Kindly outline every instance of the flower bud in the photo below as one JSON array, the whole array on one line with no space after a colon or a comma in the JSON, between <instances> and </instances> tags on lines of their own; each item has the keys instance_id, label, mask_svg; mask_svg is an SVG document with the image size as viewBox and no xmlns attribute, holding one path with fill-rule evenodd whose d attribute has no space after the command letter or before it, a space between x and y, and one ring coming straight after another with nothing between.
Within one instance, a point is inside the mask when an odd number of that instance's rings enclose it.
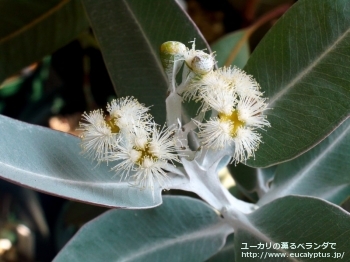
<instances>
[{"instance_id":1,"label":"flower bud","mask_svg":"<svg viewBox=\"0 0 350 262\"><path fill-rule=\"evenodd\" d=\"M186 50L186 46L180 42L174 41L169 41L164 43L163 43L160 48L160 49L161 54L170 54L174 55L179 54L183 54Z\"/></svg>"},{"instance_id":2,"label":"flower bud","mask_svg":"<svg viewBox=\"0 0 350 262\"><path fill-rule=\"evenodd\" d=\"M191 62L191 64L190 66L193 71L198 74L206 74L212 70L214 66L214 61L213 56L210 55L205 53L202 53L195 56L194 57Z\"/></svg>"},{"instance_id":3,"label":"flower bud","mask_svg":"<svg viewBox=\"0 0 350 262\"><path fill-rule=\"evenodd\" d=\"M160 48L160 56L162 64L166 71L169 67L173 65L174 61L178 58L183 56L183 55L186 51L186 46L180 42L174 41L170 41L163 43Z\"/></svg>"}]
</instances>

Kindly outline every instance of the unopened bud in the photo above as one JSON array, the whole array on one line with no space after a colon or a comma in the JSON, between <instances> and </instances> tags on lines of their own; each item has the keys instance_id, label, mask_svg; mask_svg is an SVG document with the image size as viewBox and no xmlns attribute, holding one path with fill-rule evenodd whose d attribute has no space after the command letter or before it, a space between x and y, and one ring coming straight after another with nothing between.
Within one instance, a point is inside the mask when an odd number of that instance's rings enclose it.
<instances>
[{"instance_id":1,"label":"unopened bud","mask_svg":"<svg viewBox=\"0 0 350 262\"><path fill-rule=\"evenodd\" d=\"M214 66L214 61L213 56L210 55L205 53L200 53L202 54L197 55L192 59L191 64L190 66L195 73L201 74L205 74L211 71L213 71L212 70Z\"/></svg>"},{"instance_id":2,"label":"unopened bud","mask_svg":"<svg viewBox=\"0 0 350 262\"><path fill-rule=\"evenodd\" d=\"M183 54L186 50L186 46L180 42L174 41L169 41L164 43L163 43L160 48L160 49L161 54L170 54L174 55L179 54Z\"/></svg>"},{"instance_id":3,"label":"unopened bud","mask_svg":"<svg viewBox=\"0 0 350 262\"><path fill-rule=\"evenodd\" d=\"M173 65L174 61L178 58L182 57L186 51L186 46L180 42L174 41L169 41L164 43L163 43L160 48L160 56L163 67L167 70L169 67Z\"/></svg>"}]
</instances>

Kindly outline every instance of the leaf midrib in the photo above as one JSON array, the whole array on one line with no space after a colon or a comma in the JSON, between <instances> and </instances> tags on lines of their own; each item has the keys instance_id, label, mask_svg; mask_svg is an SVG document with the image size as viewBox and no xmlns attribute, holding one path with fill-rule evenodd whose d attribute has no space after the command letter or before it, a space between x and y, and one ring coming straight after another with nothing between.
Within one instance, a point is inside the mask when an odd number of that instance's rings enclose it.
<instances>
[{"instance_id":1,"label":"leaf midrib","mask_svg":"<svg viewBox=\"0 0 350 262\"><path fill-rule=\"evenodd\" d=\"M119 180L116 182L107 182L89 181L76 180L60 178L48 176L43 174L35 173L35 172L19 168L15 166L7 164L3 162L0 162L0 171L2 166L5 166L6 168L14 170L14 172L18 172L21 175L27 174L47 180L58 181L64 181L65 184L69 184L76 185L74 184L83 185L90 185L94 184L101 185L113 185L130 184L126 181L127 182L120 182ZM0 177L5 177L10 180L13 181L17 182L17 180L15 180L11 179L11 176L5 176L0 174Z\"/></svg>"},{"instance_id":2,"label":"leaf midrib","mask_svg":"<svg viewBox=\"0 0 350 262\"><path fill-rule=\"evenodd\" d=\"M245 214L240 217L238 217L237 224L235 230L235 234L237 234L238 229L241 229L242 231L246 231L255 237L260 239L267 243L276 243L272 238L261 231L259 227L255 225L256 224L249 219L253 215L253 221L254 219L254 213L252 213L252 215L248 214L249 215L245 215ZM298 262L300 261L294 258L290 257L289 256L290 261L294 262ZM291 253L287 250L282 250L279 252L285 253L289 255ZM246 232L241 233L239 234L245 234ZM259 207L262 208L264 207Z\"/></svg>"},{"instance_id":3,"label":"leaf midrib","mask_svg":"<svg viewBox=\"0 0 350 262\"><path fill-rule=\"evenodd\" d=\"M299 73L296 77L291 80L287 86L278 92L272 97L269 100L269 107L270 107L281 97L286 93L293 87L302 79L306 76L307 76L310 71L319 64L320 61L324 59L325 56L335 49L335 48L350 32L350 28L349 28L334 41L330 46L326 48L324 52L319 56L303 70L299 72Z\"/></svg>"},{"instance_id":4,"label":"leaf midrib","mask_svg":"<svg viewBox=\"0 0 350 262\"><path fill-rule=\"evenodd\" d=\"M298 183L307 173L325 157L327 156L329 151L330 151L340 143L345 136L349 133L350 129L350 124L338 137L325 148L323 148L323 152L315 158L306 166L295 175L293 177L291 181L285 181L284 185L286 183L288 184L282 188L281 184L278 188L283 189L281 190L277 190L282 193L286 191L289 192L289 190L295 186L295 183Z\"/></svg>"},{"instance_id":5,"label":"leaf midrib","mask_svg":"<svg viewBox=\"0 0 350 262\"><path fill-rule=\"evenodd\" d=\"M143 38L145 41L153 57L156 64L159 69L159 72L161 72L161 74L166 85L168 84L167 80L163 67L160 62L157 58L158 56L152 46L148 39L148 38L143 28L136 17L130 6L127 2L127 0L123 0L123 2L127 9L130 15L130 16L134 21L138 28L139 28Z\"/></svg>"},{"instance_id":6,"label":"leaf midrib","mask_svg":"<svg viewBox=\"0 0 350 262\"><path fill-rule=\"evenodd\" d=\"M218 234L228 234L232 231L230 227L220 222L218 222L215 224L205 228L204 230L196 231L190 233L186 232L179 237L169 239L158 242L153 246L147 245L136 251L135 251L128 256L127 257L123 257L121 261L124 262L141 261L143 256L156 252L178 243L185 243L194 240L201 239L205 237L209 237L214 236Z\"/></svg>"}]
</instances>

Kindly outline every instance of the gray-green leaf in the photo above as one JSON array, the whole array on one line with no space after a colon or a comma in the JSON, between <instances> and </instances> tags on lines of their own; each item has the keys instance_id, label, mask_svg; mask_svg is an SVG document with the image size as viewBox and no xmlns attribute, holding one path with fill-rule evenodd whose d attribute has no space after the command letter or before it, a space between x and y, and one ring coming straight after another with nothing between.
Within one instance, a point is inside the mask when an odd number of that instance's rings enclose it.
<instances>
[{"instance_id":1,"label":"gray-green leaf","mask_svg":"<svg viewBox=\"0 0 350 262\"><path fill-rule=\"evenodd\" d=\"M313 196L324 199L339 205L350 195L350 119L346 121L321 143L303 155L291 161L278 165L275 174L275 178L268 193L261 198L258 203L262 205L277 198L288 195L302 195Z\"/></svg>"},{"instance_id":2,"label":"gray-green leaf","mask_svg":"<svg viewBox=\"0 0 350 262\"><path fill-rule=\"evenodd\" d=\"M142 189L132 186L131 182L125 181L120 181L120 177L110 170L113 166L113 162L110 162L108 167L104 162L98 166L82 156L78 138L71 135L41 127L28 124L2 116L0 116L0 177L11 182L37 190L65 198L77 200L103 206L111 207L140 208L153 207L161 204L161 188L156 188L154 200L150 189Z\"/></svg>"},{"instance_id":3,"label":"gray-green leaf","mask_svg":"<svg viewBox=\"0 0 350 262\"><path fill-rule=\"evenodd\" d=\"M225 245L221 250L212 257L205 262L235 262L234 243L234 235L232 234L227 237Z\"/></svg>"},{"instance_id":4,"label":"gray-green leaf","mask_svg":"<svg viewBox=\"0 0 350 262\"><path fill-rule=\"evenodd\" d=\"M271 125L263 135L261 146L256 153L256 160L251 159L247 162L250 166L265 167L294 158L311 148L322 140L348 117L350 112L350 2L346 0L322 0L316 1L300 0L279 20L257 47L249 60L245 70L256 78L268 99L270 109L266 113Z\"/></svg>"},{"instance_id":5,"label":"gray-green leaf","mask_svg":"<svg viewBox=\"0 0 350 262\"><path fill-rule=\"evenodd\" d=\"M133 211L134 210L110 210L84 226L63 249L57 256L54 261L78 261L141 261L145 262L164 261L171 262L194 261L203 261L217 252L224 244L226 237L232 230L220 217L213 209L201 201L185 197L164 197L164 204L154 209Z\"/></svg>"},{"instance_id":6,"label":"gray-green leaf","mask_svg":"<svg viewBox=\"0 0 350 262\"><path fill-rule=\"evenodd\" d=\"M280 262L295 261L335 261L335 258L325 257L329 252L331 257L336 252L341 255L347 260L349 248L350 228L350 214L337 206L328 202L316 198L293 196L288 196L274 201L260 208L256 211L240 219L241 225L236 225L234 239L236 255L236 261L258 261L262 255L263 261L271 262L282 261ZM309 252L315 254L322 253L316 258L308 258L304 255ZM335 249L332 249L330 244L324 249L323 243L335 243ZM287 242L288 249L281 249L282 242ZM275 243L280 245L280 249L276 250L272 247ZM278 253L279 257L270 257L272 253ZM258 254L254 259L250 253ZM293 242L296 248L293 250ZM293 252L294 258L291 257ZM307 249L311 245L311 248Z\"/></svg>"}]
</instances>

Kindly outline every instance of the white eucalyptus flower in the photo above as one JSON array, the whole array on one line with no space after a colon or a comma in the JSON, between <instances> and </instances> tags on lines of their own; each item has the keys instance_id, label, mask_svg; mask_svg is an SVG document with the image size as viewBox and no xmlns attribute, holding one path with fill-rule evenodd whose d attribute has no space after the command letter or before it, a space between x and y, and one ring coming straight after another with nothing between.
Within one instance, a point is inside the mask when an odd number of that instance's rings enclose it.
<instances>
[{"instance_id":1,"label":"white eucalyptus flower","mask_svg":"<svg viewBox=\"0 0 350 262\"><path fill-rule=\"evenodd\" d=\"M147 113L150 109L141 104L133 97L126 97L124 98L120 98L112 100L111 102L107 104L107 110L110 115L110 121L116 126L120 129L129 131L130 128L131 130L134 126L138 126L146 128L148 127L151 119L151 115Z\"/></svg>"},{"instance_id":2,"label":"white eucalyptus flower","mask_svg":"<svg viewBox=\"0 0 350 262\"><path fill-rule=\"evenodd\" d=\"M206 88L204 87L199 93L199 97L201 98L204 105L203 107L203 111L207 111L209 109L213 109L219 112L225 113L226 114L230 114L230 113L237 103L237 98L236 94L233 89L223 89L219 88L211 90L212 89Z\"/></svg>"},{"instance_id":3,"label":"white eucalyptus flower","mask_svg":"<svg viewBox=\"0 0 350 262\"><path fill-rule=\"evenodd\" d=\"M80 123L80 129L83 133L80 135L81 141L81 146L84 154L86 154L90 158L99 162L101 162L101 160L111 149L116 141L118 141L119 131L118 129L108 124L105 120L102 110L94 110L88 114L85 112L82 116L84 122Z\"/></svg>"},{"instance_id":4,"label":"white eucalyptus flower","mask_svg":"<svg viewBox=\"0 0 350 262\"><path fill-rule=\"evenodd\" d=\"M158 129L158 127L154 125L152 132L151 137L149 144L149 151L155 156L159 159L161 159L165 161L169 161L173 163L173 161L179 162L178 156L179 155L174 152L178 151L176 140L174 137L175 133L175 131L164 126L163 127L162 129Z\"/></svg>"},{"instance_id":5,"label":"white eucalyptus flower","mask_svg":"<svg viewBox=\"0 0 350 262\"><path fill-rule=\"evenodd\" d=\"M249 126L255 128L262 128L265 126L270 126L270 124L267 120L265 115L262 115L263 111L267 109L267 105L265 102L266 98L258 97L244 96L246 97L240 97L236 107L236 109L238 113L238 119L243 122L244 122L246 126Z\"/></svg>"},{"instance_id":6,"label":"white eucalyptus flower","mask_svg":"<svg viewBox=\"0 0 350 262\"><path fill-rule=\"evenodd\" d=\"M173 136L173 132L167 128L158 129L156 125L153 125L152 131L146 137L142 130L135 128L133 133L128 138L128 139L116 145L113 151L108 154L108 161L119 161L117 165L111 169L118 171L117 174L121 174L121 179L132 177L135 181L135 185L142 188L150 188L154 192L155 182L163 188L166 188L166 184L167 176L165 170L170 162L179 161L176 151L177 150Z\"/></svg>"},{"instance_id":7,"label":"white eucalyptus flower","mask_svg":"<svg viewBox=\"0 0 350 262\"><path fill-rule=\"evenodd\" d=\"M196 77L192 78L188 85L187 85L182 93L183 98L186 100L193 100L198 101L202 99L205 95L206 94L210 94L214 91L218 89L223 90L228 90L229 88L229 84L226 80L226 79L221 77L217 72L218 71L211 71L210 73L203 75L197 75Z\"/></svg>"},{"instance_id":8,"label":"white eucalyptus flower","mask_svg":"<svg viewBox=\"0 0 350 262\"><path fill-rule=\"evenodd\" d=\"M228 83L230 88L233 88L238 95L241 96L249 96L253 97L258 96L262 96L262 92L260 90L260 86L252 76L247 74L246 72L234 66L235 67L225 67L221 68L216 71L224 80L221 80Z\"/></svg>"},{"instance_id":9,"label":"white eucalyptus flower","mask_svg":"<svg viewBox=\"0 0 350 262\"><path fill-rule=\"evenodd\" d=\"M234 106L237 102L236 97L237 97L234 89L230 88L228 83L217 71L213 71L205 75L196 77L191 80L184 90L183 95L184 100L194 100L197 102L202 102L200 109L203 113L213 108L218 111L223 111L229 113Z\"/></svg>"},{"instance_id":10,"label":"white eucalyptus flower","mask_svg":"<svg viewBox=\"0 0 350 262\"><path fill-rule=\"evenodd\" d=\"M205 124L198 121L194 120L200 131L199 131L198 135L201 140L202 145L210 148L217 149L222 149L227 145L231 146L233 142L233 138L231 134L233 124L229 121L221 121L216 117L209 120Z\"/></svg>"},{"instance_id":11,"label":"white eucalyptus flower","mask_svg":"<svg viewBox=\"0 0 350 262\"><path fill-rule=\"evenodd\" d=\"M199 128L198 135L203 145L215 149L220 149L228 145L235 145L234 162L246 161L249 157L253 156L261 141L261 136L255 130L259 128L261 129L265 126L271 126L262 112L267 109L266 99L260 96L252 95L241 96L236 94L234 88L226 88L222 85L217 88L208 88L204 86L198 92L198 96L201 97L207 106L217 111L218 115L205 123L195 122Z\"/></svg>"},{"instance_id":12,"label":"white eucalyptus flower","mask_svg":"<svg viewBox=\"0 0 350 262\"><path fill-rule=\"evenodd\" d=\"M120 140L125 139L137 128L147 134L148 130L151 130L153 125L152 118L147 112L148 108L145 107L132 97L127 97L125 98L120 98L112 101L111 103L107 104L107 110L110 114L110 117L105 117L102 110L95 110L88 114L86 113L83 114L83 123L80 123L80 130L82 131L81 138L81 145L83 149L83 153L87 154L91 158L99 162L106 160L108 163L107 153L111 151Z\"/></svg>"},{"instance_id":13,"label":"white eucalyptus flower","mask_svg":"<svg viewBox=\"0 0 350 262\"><path fill-rule=\"evenodd\" d=\"M235 162L236 163L243 162L250 158L251 156L255 157L255 152L258 148L260 143L261 143L261 135L254 130L253 130L249 128L238 128L236 135L233 139L235 144L235 150L233 158Z\"/></svg>"},{"instance_id":14,"label":"white eucalyptus flower","mask_svg":"<svg viewBox=\"0 0 350 262\"><path fill-rule=\"evenodd\" d=\"M245 161L252 156L254 156L254 153L257 149L261 141L261 135L257 133L255 129L245 125L245 123L238 120L238 116L235 110L231 115L219 115L219 117L213 118L209 120L205 123L201 123L197 121L194 122L199 126L199 131L198 135L201 140L203 146L215 149L221 149L227 146L235 146L235 149L233 157L236 163L240 162Z\"/></svg>"}]
</instances>

